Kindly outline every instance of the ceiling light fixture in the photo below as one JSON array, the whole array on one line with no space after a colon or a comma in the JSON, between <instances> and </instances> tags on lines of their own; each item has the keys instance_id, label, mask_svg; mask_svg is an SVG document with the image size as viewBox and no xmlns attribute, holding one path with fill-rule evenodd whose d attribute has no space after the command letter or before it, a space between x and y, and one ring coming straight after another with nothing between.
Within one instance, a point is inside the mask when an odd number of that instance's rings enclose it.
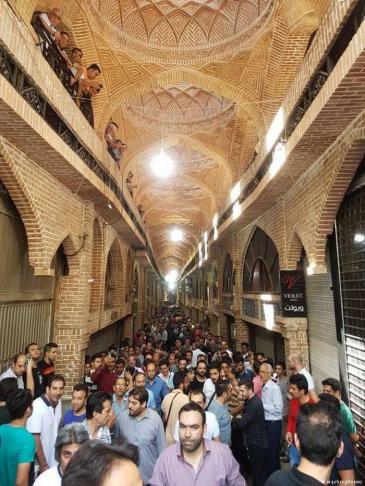
<instances>
[{"instance_id":1,"label":"ceiling light fixture","mask_svg":"<svg viewBox=\"0 0 365 486\"><path fill-rule=\"evenodd\" d=\"M168 283L176 283L178 277L178 273L176 269L172 269L165 277L165 281Z\"/></svg>"},{"instance_id":2,"label":"ceiling light fixture","mask_svg":"<svg viewBox=\"0 0 365 486\"><path fill-rule=\"evenodd\" d=\"M170 158L164 151L165 150L161 149L159 154L155 155L151 160L151 167L154 174L158 177L162 178L166 178L170 176L173 171L174 165L173 161Z\"/></svg>"},{"instance_id":3,"label":"ceiling light fixture","mask_svg":"<svg viewBox=\"0 0 365 486\"><path fill-rule=\"evenodd\" d=\"M164 143L164 119L162 116L161 144L161 148L159 154L155 155L151 160L151 167L154 175L161 178L165 178L169 177L172 173L174 168L174 163L170 157L165 153L163 149Z\"/></svg>"},{"instance_id":4,"label":"ceiling light fixture","mask_svg":"<svg viewBox=\"0 0 365 486\"><path fill-rule=\"evenodd\" d=\"M183 238L183 234L181 230L177 228L174 228L171 232L171 241L174 242L180 242Z\"/></svg>"}]
</instances>

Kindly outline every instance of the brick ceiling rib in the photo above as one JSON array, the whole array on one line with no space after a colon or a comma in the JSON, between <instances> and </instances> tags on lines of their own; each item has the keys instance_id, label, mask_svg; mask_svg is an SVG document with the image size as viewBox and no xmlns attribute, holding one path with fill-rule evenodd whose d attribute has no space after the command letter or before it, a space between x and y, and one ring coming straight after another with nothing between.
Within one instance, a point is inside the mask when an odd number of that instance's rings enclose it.
<instances>
[{"instance_id":1,"label":"brick ceiling rib","mask_svg":"<svg viewBox=\"0 0 365 486\"><path fill-rule=\"evenodd\" d=\"M96 62L101 66L103 90L95 99L94 108L97 132L101 136L111 118L119 124L118 136L127 142L128 152L121 165L123 175L133 172L134 198L142 205L153 248L162 272L175 266L178 270L183 267L234 183L249 169L255 152L259 150L270 122L281 103L303 60L311 34L317 29L320 21L331 0L201 0L59 0L58 4L63 8L65 24L73 35L73 43L83 49L85 64ZM175 163L174 175L166 181L157 180L151 173L150 160L161 148L163 131L163 147ZM170 230L180 226L184 233L184 242L177 244L170 242ZM55 1L47 0L45 6L53 6Z\"/></svg>"}]
</instances>

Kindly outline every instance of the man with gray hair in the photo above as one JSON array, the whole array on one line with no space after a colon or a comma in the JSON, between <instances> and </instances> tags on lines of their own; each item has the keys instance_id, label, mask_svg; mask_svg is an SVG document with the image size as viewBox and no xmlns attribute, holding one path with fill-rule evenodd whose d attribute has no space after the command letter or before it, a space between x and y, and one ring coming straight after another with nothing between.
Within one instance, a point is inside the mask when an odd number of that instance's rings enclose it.
<instances>
[{"instance_id":1,"label":"man with gray hair","mask_svg":"<svg viewBox=\"0 0 365 486\"><path fill-rule=\"evenodd\" d=\"M304 366L304 361L302 355L298 353L291 353L288 358L288 363L290 368L292 372L296 374L300 374L304 375L307 380L308 384L308 392L311 399L316 402L319 398L315 390L314 380L309 372Z\"/></svg>"},{"instance_id":2,"label":"man with gray hair","mask_svg":"<svg viewBox=\"0 0 365 486\"><path fill-rule=\"evenodd\" d=\"M272 473L281 468L279 455L280 449L283 412L283 403L281 391L278 385L271 379L273 370L271 365L268 363L261 363L259 373L263 385L262 390L262 400L265 417L265 425L268 442L268 455L266 463L266 477L269 477Z\"/></svg>"},{"instance_id":3,"label":"man with gray hair","mask_svg":"<svg viewBox=\"0 0 365 486\"><path fill-rule=\"evenodd\" d=\"M61 428L58 434L55 445L55 458L58 463L58 465L51 468L42 473L35 481L34 486L61 486L62 477L66 467L74 454L79 448L81 444L89 440L88 434L85 428L82 424L71 424Z\"/></svg>"}]
</instances>

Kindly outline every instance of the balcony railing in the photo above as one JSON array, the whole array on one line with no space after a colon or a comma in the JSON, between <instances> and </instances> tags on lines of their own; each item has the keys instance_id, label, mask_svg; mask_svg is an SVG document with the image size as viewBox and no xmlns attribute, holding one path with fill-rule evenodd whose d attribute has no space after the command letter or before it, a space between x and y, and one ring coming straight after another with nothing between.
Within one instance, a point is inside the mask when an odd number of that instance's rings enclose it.
<instances>
[{"instance_id":1,"label":"balcony railing","mask_svg":"<svg viewBox=\"0 0 365 486\"><path fill-rule=\"evenodd\" d=\"M38 36L39 40L38 44L44 57L71 96L75 96L75 91L71 84L72 74L70 70L68 69L67 64L54 40L48 32L44 28L37 14L34 14L31 24Z\"/></svg>"},{"instance_id":2,"label":"balcony railing","mask_svg":"<svg viewBox=\"0 0 365 486\"><path fill-rule=\"evenodd\" d=\"M284 127L278 139L285 134L285 138L288 139L295 129L325 84L329 76L358 30L365 18L365 2L362 0L358 0L357 4L347 19L341 26L336 38L322 63L317 67L287 119ZM243 188L238 199L240 205L252 194L268 172L273 158L274 146L261 162L256 174ZM218 229L233 215L233 202L226 209L218 218L217 227ZM192 270L199 260L198 251L182 272L181 280ZM213 242L214 228L209 231L208 238L208 243ZM253 165L258 155L256 154L252 162Z\"/></svg>"},{"instance_id":3,"label":"balcony railing","mask_svg":"<svg viewBox=\"0 0 365 486\"><path fill-rule=\"evenodd\" d=\"M76 133L62 118L51 105L41 90L27 74L23 68L13 57L5 45L0 40L0 73L37 113L80 158L84 163L114 194L129 217L134 226L145 240L146 250L150 260L157 274L161 277L154 256L144 229L138 220L133 210L128 203L122 188L104 167L101 161L96 158Z\"/></svg>"}]
</instances>

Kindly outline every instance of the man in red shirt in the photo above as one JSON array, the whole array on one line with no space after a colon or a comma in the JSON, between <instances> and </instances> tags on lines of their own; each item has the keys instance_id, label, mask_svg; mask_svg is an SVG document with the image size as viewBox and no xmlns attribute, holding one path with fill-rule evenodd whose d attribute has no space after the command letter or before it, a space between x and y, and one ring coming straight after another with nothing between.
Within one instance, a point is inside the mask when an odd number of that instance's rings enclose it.
<instances>
[{"instance_id":1,"label":"man in red shirt","mask_svg":"<svg viewBox=\"0 0 365 486\"><path fill-rule=\"evenodd\" d=\"M294 436L296 429L296 418L300 407L307 403L316 403L316 401L311 398L308 393L308 382L305 376L299 373L290 376L289 381L289 394L291 397L289 408L288 423L286 437L289 447L290 462L291 466L300 464L300 455L294 443Z\"/></svg>"},{"instance_id":2,"label":"man in red shirt","mask_svg":"<svg viewBox=\"0 0 365 486\"><path fill-rule=\"evenodd\" d=\"M96 384L99 391L112 394L114 393L114 388L116 380L118 376L117 372L115 371L116 357L113 353L108 353L104 361L104 365L97 369L91 376L92 382Z\"/></svg>"}]
</instances>

